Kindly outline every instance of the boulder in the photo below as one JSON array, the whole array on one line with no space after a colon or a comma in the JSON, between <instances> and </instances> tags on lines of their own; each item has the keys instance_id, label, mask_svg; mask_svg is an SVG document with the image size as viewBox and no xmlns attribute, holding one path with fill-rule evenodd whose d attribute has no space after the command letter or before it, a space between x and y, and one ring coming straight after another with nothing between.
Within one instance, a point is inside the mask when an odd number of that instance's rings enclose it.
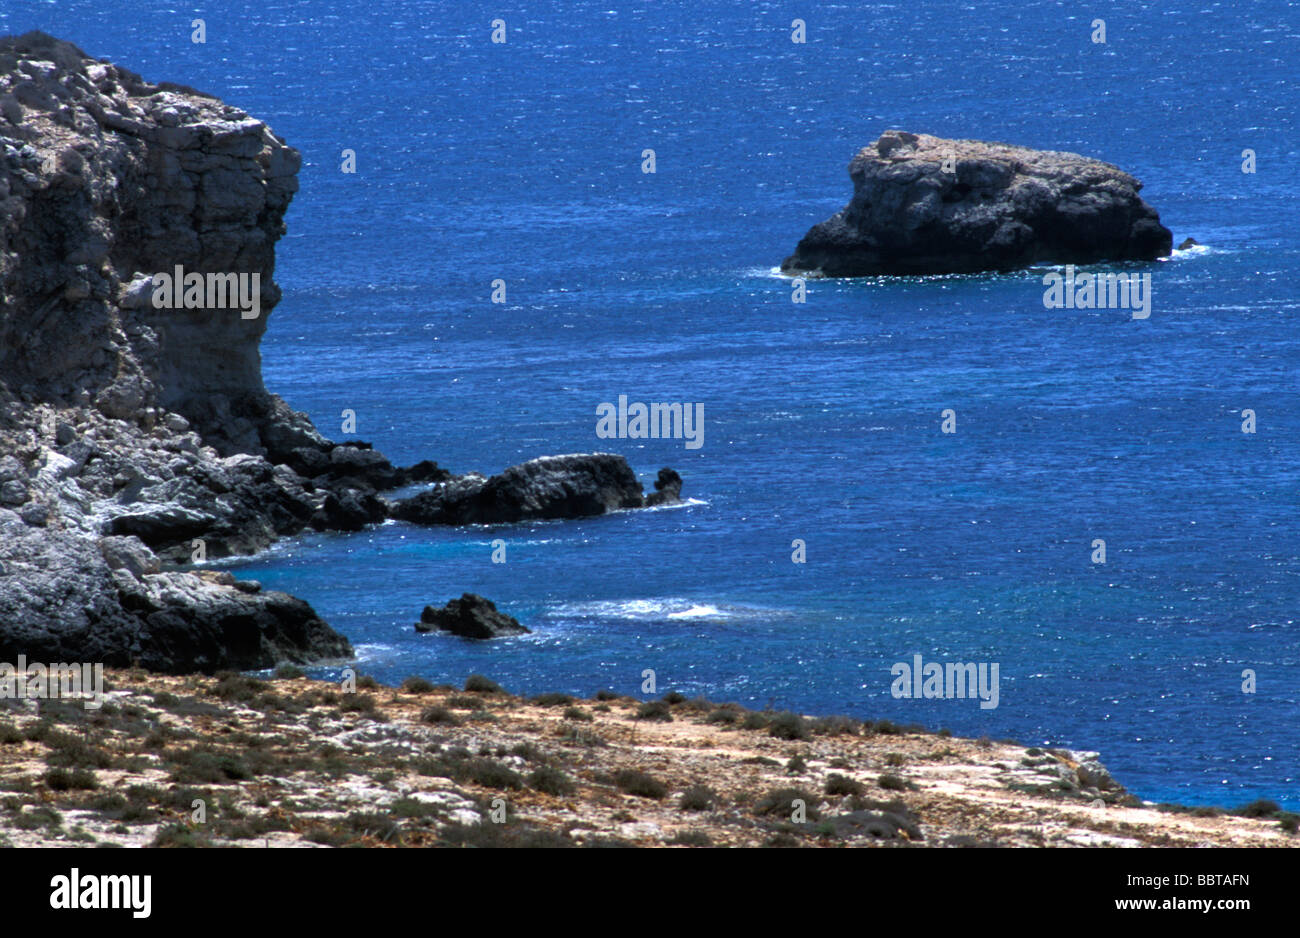
<instances>
[{"instance_id":1,"label":"boulder","mask_svg":"<svg viewBox=\"0 0 1300 938\"><path fill-rule=\"evenodd\" d=\"M645 507L677 503L681 501L680 494L682 483L681 477L675 470L665 467L660 470L654 484L656 491L647 495L645 499Z\"/></svg>"},{"instance_id":2,"label":"boulder","mask_svg":"<svg viewBox=\"0 0 1300 938\"><path fill-rule=\"evenodd\" d=\"M274 591L252 593L227 573L228 581L213 576L213 572L156 572L158 560L135 538L92 539L77 531L30 528L12 511L0 509L0 661L14 661L20 653L35 661L101 662L108 667L140 666L169 673L266 668L285 661L299 663L353 657L349 642L323 622L305 601Z\"/></svg>"},{"instance_id":3,"label":"boulder","mask_svg":"<svg viewBox=\"0 0 1300 938\"><path fill-rule=\"evenodd\" d=\"M1107 768L1099 762L1092 760L1079 763L1077 770L1077 778L1080 786L1087 788L1094 788L1100 791L1123 791L1123 788L1113 777Z\"/></svg>"},{"instance_id":4,"label":"boulder","mask_svg":"<svg viewBox=\"0 0 1300 938\"><path fill-rule=\"evenodd\" d=\"M430 490L392 504L391 517L422 524L454 525L511 523L529 520L574 518L598 515L615 509L644 507L643 488L623 457L614 454L600 453L541 457L513 467L489 478L473 473L439 484Z\"/></svg>"},{"instance_id":5,"label":"boulder","mask_svg":"<svg viewBox=\"0 0 1300 938\"><path fill-rule=\"evenodd\" d=\"M1173 237L1154 209L1139 197L1140 181L1110 164L1075 154L972 140L955 140L891 130L855 156L847 167L855 190L846 208L811 229L781 266L784 273L847 277L881 275L917 275L1010 270L1036 264L1088 264L1106 261L1147 261L1170 255Z\"/></svg>"},{"instance_id":6,"label":"boulder","mask_svg":"<svg viewBox=\"0 0 1300 938\"><path fill-rule=\"evenodd\" d=\"M161 573L161 565L159 559L137 536L111 536L99 539L99 548L105 562L110 570L124 569L133 577L137 579L147 574Z\"/></svg>"},{"instance_id":7,"label":"boulder","mask_svg":"<svg viewBox=\"0 0 1300 938\"><path fill-rule=\"evenodd\" d=\"M337 493L328 492L312 520L312 527L317 530L356 531L363 529L367 525L382 522L387 516L386 502L371 493L354 490L344 490Z\"/></svg>"},{"instance_id":8,"label":"boulder","mask_svg":"<svg viewBox=\"0 0 1300 938\"><path fill-rule=\"evenodd\" d=\"M415 628L417 632L445 631L461 637L473 639L486 639L530 633L516 619L497 610L494 603L477 594L465 593L461 598L452 600L442 607L426 606Z\"/></svg>"}]
</instances>

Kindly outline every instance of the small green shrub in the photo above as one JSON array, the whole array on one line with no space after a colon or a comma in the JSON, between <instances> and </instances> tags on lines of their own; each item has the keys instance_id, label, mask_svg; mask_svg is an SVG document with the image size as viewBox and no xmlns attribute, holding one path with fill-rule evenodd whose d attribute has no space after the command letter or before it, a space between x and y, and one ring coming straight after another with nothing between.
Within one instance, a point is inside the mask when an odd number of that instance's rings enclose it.
<instances>
[{"instance_id":1,"label":"small green shrub","mask_svg":"<svg viewBox=\"0 0 1300 938\"><path fill-rule=\"evenodd\" d=\"M802 717L789 711L776 714L768 725L769 735L783 740L801 740L808 739L810 735L807 725Z\"/></svg>"},{"instance_id":2,"label":"small green shrub","mask_svg":"<svg viewBox=\"0 0 1300 938\"><path fill-rule=\"evenodd\" d=\"M568 775L558 769L548 766L542 766L529 773L526 779L528 786L537 791L556 796L566 796L573 793L575 787Z\"/></svg>"},{"instance_id":3,"label":"small green shrub","mask_svg":"<svg viewBox=\"0 0 1300 938\"><path fill-rule=\"evenodd\" d=\"M99 786L94 772L86 769L76 769L70 770L59 768L47 770L44 777L46 785L54 791L65 791L77 789L92 790Z\"/></svg>"},{"instance_id":4,"label":"small green shrub","mask_svg":"<svg viewBox=\"0 0 1300 938\"><path fill-rule=\"evenodd\" d=\"M712 809L716 801L717 795L710 787L703 785L695 785L684 790L680 800L679 806L682 811L706 811Z\"/></svg>"},{"instance_id":5,"label":"small green shrub","mask_svg":"<svg viewBox=\"0 0 1300 938\"><path fill-rule=\"evenodd\" d=\"M466 680L464 687L464 691L492 694L505 694L504 689L497 683L480 674L471 674Z\"/></svg>"},{"instance_id":6,"label":"small green shrub","mask_svg":"<svg viewBox=\"0 0 1300 938\"><path fill-rule=\"evenodd\" d=\"M207 835L199 832L183 824L172 824L161 827L156 834L151 846L161 848L196 848L211 847L211 842Z\"/></svg>"},{"instance_id":7,"label":"small green shrub","mask_svg":"<svg viewBox=\"0 0 1300 938\"><path fill-rule=\"evenodd\" d=\"M749 730L756 730L765 729L771 721L771 715L760 711L748 711L744 716L741 722L743 728Z\"/></svg>"},{"instance_id":8,"label":"small green shrub","mask_svg":"<svg viewBox=\"0 0 1300 938\"><path fill-rule=\"evenodd\" d=\"M858 735L863 726L861 722L850 717L837 715L815 719L809 728L814 735L825 736Z\"/></svg>"},{"instance_id":9,"label":"small green shrub","mask_svg":"<svg viewBox=\"0 0 1300 938\"><path fill-rule=\"evenodd\" d=\"M421 714L421 721L427 723L454 726L461 726L461 720L449 710L442 706L435 705L427 708Z\"/></svg>"},{"instance_id":10,"label":"small green shrub","mask_svg":"<svg viewBox=\"0 0 1300 938\"><path fill-rule=\"evenodd\" d=\"M478 758L471 761L467 767L467 773L469 780L485 787L501 790L516 790L524 788L524 781L519 775L507 766L489 759Z\"/></svg>"},{"instance_id":11,"label":"small green shrub","mask_svg":"<svg viewBox=\"0 0 1300 938\"><path fill-rule=\"evenodd\" d=\"M826 778L825 791L827 795L861 795L864 791L864 786L856 780L837 773L833 773Z\"/></svg>"},{"instance_id":12,"label":"small green shrub","mask_svg":"<svg viewBox=\"0 0 1300 938\"><path fill-rule=\"evenodd\" d=\"M1272 818L1283 810L1276 802L1266 799L1258 799L1239 808L1235 813L1245 818Z\"/></svg>"},{"instance_id":13,"label":"small green shrub","mask_svg":"<svg viewBox=\"0 0 1300 938\"><path fill-rule=\"evenodd\" d=\"M629 769L619 770L614 779L615 785L621 790L632 795L657 800L666 797L668 790L665 784L647 773L639 770Z\"/></svg>"},{"instance_id":14,"label":"small green shrub","mask_svg":"<svg viewBox=\"0 0 1300 938\"><path fill-rule=\"evenodd\" d=\"M353 712L371 714L376 713L376 704L373 696L366 694L343 694L339 706L341 712Z\"/></svg>"},{"instance_id":15,"label":"small green shrub","mask_svg":"<svg viewBox=\"0 0 1300 938\"><path fill-rule=\"evenodd\" d=\"M212 690L212 694L221 699L233 702L247 702L252 700L259 694L269 690L269 685L260 680L240 674L236 672L226 671L215 674L217 681Z\"/></svg>"},{"instance_id":16,"label":"small green shrub","mask_svg":"<svg viewBox=\"0 0 1300 938\"><path fill-rule=\"evenodd\" d=\"M777 816L787 819L792 818L796 809L795 802L800 800L803 804L806 819L812 821L820 820L820 815L816 808L820 798L800 788L780 788L769 791L753 806L754 813L761 816Z\"/></svg>"},{"instance_id":17,"label":"small green shrub","mask_svg":"<svg viewBox=\"0 0 1300 938\"><path fill-rule=\"evenodd\" d=\"M636 718L660 722L672 722L673 719L669 705L662 701L649 701L641 704L637 709Z\"/></svg>"},{"instance_id":18,"label":"small green shrub","mask_svg":"<svg viewBox=\"0 0 1300 938\"><path fill-rule=\"evenodd\" d=\"M530 703L540 706L568 706L574 702L574 698L567 694L556 692L548 692L533 696L530 700Z\"/></svg>"},{"instance_id":19,"label":"small green shrub","mask_svg":"<svg viewBox=\"0 0 1300 938\"><path fill-rule=\"evenodd\" d=\"M171 777L175 782L190 784L216 784L249 779L253 777L252 771L242 759L230 753L221 753L206 749L170 750L166 755L172 763Z\"/></svg>"}]
</instances>

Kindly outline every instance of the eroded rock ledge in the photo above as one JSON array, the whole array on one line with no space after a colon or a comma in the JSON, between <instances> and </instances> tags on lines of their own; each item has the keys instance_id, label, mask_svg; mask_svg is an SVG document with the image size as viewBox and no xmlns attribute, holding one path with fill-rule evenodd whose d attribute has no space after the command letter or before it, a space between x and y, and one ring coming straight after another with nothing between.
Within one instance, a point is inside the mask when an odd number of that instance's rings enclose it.
<instances>
[{"instance_id":1,"label":"eroded rock ledge","mask_svg":"<svg viewBox=\"0 0 1300 938\"><path fill-rule=\"evenodd\" d=\"M351 657L352 647L303 601L219 573L169 570L165 566L252 553L301 530L350 531L387 519L391 504L378 493L409 484L452 482L452 475L432 462L399 468L364 442L331 442L262 384L259 344L280 293L273 281L275 243L285 230L283 217L296 188L300 156L262 122L210 96L179 85L154 83L41 33L0 39L0 660L91 661L179 672ZM154 308L154 276L180 267L188 273L245 275L259 286L256 317L232 308ZM537 492L561 484L544 472L528 476Z\"/></svg>"},{"instance_id":2,"label":"eroded rock ledge","mask_svg":"<svg viewBox=\"0 0 1300 938\"><path fill-rule=\"evenodd\" d=\"M642 486L623 457L605 452L542 457L513 467L489 478L475 472L457 477L392 505L391 514L397 519L432 525L494 524L593 516L620 509L640 508L679 498L681 479L672 469L662 469L656 484L658 491L647 498ZM669 492L663 495L666 477L676 480Z\"/></svg>"},{"instance_id":3,"label":"eroded rock ledge","mask_svg":"<svg viewBox=\"0 0 1300 938\"><path fill-rule=\"evenodd\" d=\"M955 140L891 130L853 157L848 169L854 185L853 197L843 210L810 230L782 266L783 272L845 277L876 275L917 275L1010 270L1038 263L1093 263L1105 261L1148 261L1171 254L1172 236L1154 209L1137 195L1143 184L1112 165L1075 154L970 140Z\"/></svg>"}]
</instances>

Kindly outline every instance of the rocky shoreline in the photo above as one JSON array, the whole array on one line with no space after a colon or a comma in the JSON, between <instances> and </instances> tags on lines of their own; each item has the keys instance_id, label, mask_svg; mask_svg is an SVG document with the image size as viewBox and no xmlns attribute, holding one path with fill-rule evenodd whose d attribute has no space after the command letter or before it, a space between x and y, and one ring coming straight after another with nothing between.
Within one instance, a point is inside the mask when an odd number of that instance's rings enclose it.
<instances>
[{"instance_id":1,"label":"rocky shoreline","mask_svg":"<svg viewBox=\"0 0 1300 938\"><path fill-rule=\"evenodd\" d=\"M393 517L422 524L481 524L584 516L675 500L682 480L669 469L648 497L623 457L609 453L542 457L488 478L476 473L456 476L431 461L398 468L364 441L330 441L262 383L259 344L280 293L273 281L275 250L297 182L300 156L262 122L199 91L169 83L155 84L42 33L0 40L0 659L84 660L177 673L347 659L352 647L303 601L218 572L175 569L195 562L251 554L305 530L352 532ZM256 285L250 305L159 307L193 276L196 284ZM393 490L418 483L430 490L401 500Z\"/></svg>"},{"instance_id":2,"label":"rocky shoreline","mask_svg":"<svg viewBox=\"0 0 1300 938\"><path fill-rule=\"evenodd\" d=\"M191 563L254 553L305 530L349 532L389 520L428 525L483 525L592 516L680 501L682 477L665 467L647 494L624 458L608 452L544 456L494 474L454 474L431 460L400 468L363 441L332 442L262 383L259 344L277 300L273 252L298 181L299 155L262 122L190 87L154 83L40 33L0 40L0 661L99 662L109 667L106 701L90 710L76 700L0 700L0 846L108 845L891 846L1268 846L1294 844L1295 817L1260 804L1238 816L1142 803L1121 787L1093 754L967 739L876 721L758 711L671 694L650 702L606 691L586 700L550 693L524 700L475 675L459 689L412 678L393 689L362 677L352 687L307 680L294 665L351 660L353 647L300 599ZM865 197L879 157L913 186L939 186L940 216L1002 211L970 206L1003 178L969 153L953 184L971 186L950 200L927 169L932 140L895 133L856 163L864 197L804 239L786 269L844 274L974 267L973 252L993 251L997 267L1046 256L1011 222L972 228L974 241L926 246L932 198L908 199L901 252L882 248ZM155 275L176 270L204 278L247 275L259 290L248 308L157 308ZM486 638L527 630L483 598L469 594L421 614L417 629ZM1122 258L1168 254L1167 231L1136 197L1136 181L1108 167L1103 186L1129 212ZM235 674L280 665L273 680Z\"/></svg>"}]
</instances>

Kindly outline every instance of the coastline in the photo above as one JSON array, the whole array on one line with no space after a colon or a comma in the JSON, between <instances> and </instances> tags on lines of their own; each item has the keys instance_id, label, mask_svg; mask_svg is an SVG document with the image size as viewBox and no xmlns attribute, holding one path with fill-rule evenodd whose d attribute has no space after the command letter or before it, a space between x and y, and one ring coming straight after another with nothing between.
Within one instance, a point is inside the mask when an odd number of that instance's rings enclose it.
<instances>
[{"instance_id":1,"label":"coastline","mask_svg":"<svg viewBox=\"0 0 1300 938\"><path fill-rule=\"evenodd\" d=\"M79 843L78 826L99 841L168 844L257 842L294 844L444 844L482 842L508 844L610 843L711 845L782 846L874 843L978 846L1292 845L1283 817L1239 818L1204 809L1161 810L1134 802L1123 790L1090 785L1096 754L1012 746L812 717L790 717L794 739L772 734L772 714L684 701L657 705L623 697L559 702L442 689L406 694L375 686L345 695L320 682L162 674L349 659L351 647L303 601L218 569L179 570L197 539L215 560L253 556L304 531L355 531L405 515L430 524L509 523L518 505L498 509L500 491L527 502L536 459L489 478L473 472L456 478L430 461L400 469L362 442L333 443L262 385L257 345L279 293L270 277L284 212L296 187L297 153L260 122L179 85L152 85L61 43L37 41L61 70L80 71L123 110L109 114L93 94L76 120L133 138L120 152L49 134L12 158L13 200L38 195L68 210L57 219L88 254L0 281L14 312L9 331L35 334L35 350L0 383L0 483L6 488L0 519L1 652L59 661L143 662L159 673L113 671L109 678L124 694L110 711L78 716L42 703L45 716L9 714L0 756L10 795L3 824L15 843ZM175 230L142 248L114 230L102 255L86 232L101 219L72 198L176 155L205 181L196 193L173 173L127 191L143 214L170 218L177 198L244 221L219 234L220 253L239 256L265 291L254 315L149 310L149 271L171 271L175 244L203 243L183 258L197 268L216 266L207 230ZM642 486L622 458L610 456L581 500L598 511L642 510ZM62 300L88 331L61 347L37 283L67 284ZM762 799L785 788L799 790L818 817L796 822ZM261 183L272 198L240 200L229 192L202 203L232 172ZM225 813L196 827L182 797L201 788ZM485 826L496 792L518 807L519 828ZM662 797L626 791L617 774L637 770L666 786ZM680 798L698 784L716 788L714 809L681 811ZM570 457L545 457L565 479L589 471ZM13 124L27 132L47 118L25 104ZM440 488L419 491L398 505L388 500L400 487L431 481ZM78 748L61 734L70 727L103 741ZM363 795L353 800L331 791L341 778ZM45 256L25 240L14 255ZM270 807L280 797L317 807Z\"/></svg>"},{"instance_id":2,"label":"coastline","mask_svg":"<svg viewBox=\"0 0 1300 938\"><path fill-rule=\"evenodd\" d=\"M8 702L0 724L1 843L14 846L601 846L1258 847L1294 845L1295 815L1265 818L1145 803L1124 792L1090 753L1050 750L908 730L891 724L757 711L671 694L652 702L604 692L585 700L558 693L519 698L474 675L463 689L411 679L395 689L358 677L355 692L287 670L266 681L241 674L169 676L137 670L108 672L104 706L88 710L75 700L39 701L38 714Z\"/></svg>"}]
</instances>

